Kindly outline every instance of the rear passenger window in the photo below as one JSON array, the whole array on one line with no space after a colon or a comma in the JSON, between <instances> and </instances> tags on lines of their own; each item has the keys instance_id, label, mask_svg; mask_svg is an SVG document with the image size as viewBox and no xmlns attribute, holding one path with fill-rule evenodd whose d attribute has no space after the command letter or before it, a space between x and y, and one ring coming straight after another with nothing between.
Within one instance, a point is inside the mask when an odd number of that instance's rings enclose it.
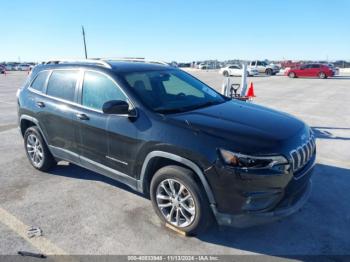
<instances>
[{"instance_id":1,"label":"rear passenger window","mask_svg":"<svg viewBox=\"0 0 350 262\"><path fill-rule=\"evenodd\" d=\"M47 88L47 95L48 95L59 98L69 101L74 101L74 97L76 85L79 76L78 71L74 70L57 70L52 72L51 76L50 76Z\"/></svg>"},{"instance_id":2,"label":"rear passenger window","mask_svg":"<svg viewBox=\"0 0 350 262\"><path fill-rule=\"evenodd\" d=\"M43 71L38 74L33 82L32 81L31 88L32 88L38 91L42 92L45 86L47 78L49 74L49 71Z\"/></svg>"}]
</instances>

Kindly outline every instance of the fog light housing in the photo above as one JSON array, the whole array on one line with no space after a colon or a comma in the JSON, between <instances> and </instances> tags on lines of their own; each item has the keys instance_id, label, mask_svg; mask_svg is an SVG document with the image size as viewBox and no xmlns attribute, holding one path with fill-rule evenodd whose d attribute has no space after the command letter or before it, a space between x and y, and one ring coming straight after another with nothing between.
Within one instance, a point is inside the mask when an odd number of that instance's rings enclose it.
<instances>
[{"instance_id":1,"label":"fog light housing","mask_svg":"<svg viewBox=\"0 0 350 262\"><path fill-rule=\"evenodd\" d=\"M271 208L281 199L282 193L280 192L251 192L247 198L242 208L242 210L249 211L256 211L265 210Z\"/></svg>"}]
</instances>

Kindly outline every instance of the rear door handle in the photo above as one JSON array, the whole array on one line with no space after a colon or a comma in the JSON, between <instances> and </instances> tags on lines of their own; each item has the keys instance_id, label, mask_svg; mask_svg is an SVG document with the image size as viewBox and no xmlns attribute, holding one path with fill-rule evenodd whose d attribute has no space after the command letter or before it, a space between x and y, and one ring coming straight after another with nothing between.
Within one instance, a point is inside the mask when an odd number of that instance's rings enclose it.
<instances>
[{"instance_id":1,"label":"rear door handle","mask_svg":"<svg viewBox=\"0 0 350 262\"><path fill-rule=\"evenodd\" d=\"M41 101L37 101L36 103L37 107L41 108L45 107L45 103Z\"/></svg>"},{"instance_id":2,"label":"rear door handle","mask_svg":"<svg viewBox=\"0 0 350 262\"><path fill-rule=\"evenodd\" d=\"M85 114L81 113L77 113L76 115L78 119L79 118L81 120L89 120L89 117Z\"/></svg>"}]
</instances>

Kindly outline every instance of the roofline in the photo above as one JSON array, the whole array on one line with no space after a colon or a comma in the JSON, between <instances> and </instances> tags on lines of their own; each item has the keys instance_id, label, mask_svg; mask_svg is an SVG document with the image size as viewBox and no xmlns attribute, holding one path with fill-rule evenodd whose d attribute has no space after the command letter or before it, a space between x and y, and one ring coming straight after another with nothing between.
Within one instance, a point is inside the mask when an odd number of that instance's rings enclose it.
<instances>
[{"instance_id":1,"label":"roofline","mask_svg":"<svg viewBox=\"0 0 350 262\"><path fill-rule=\"evenodd\" d=\"M82 64L93 65L97 65L111 69L112 69L112 66L107 62L103 60L95 59L83 59L79 60L61 59L53 59L55 60L51 60L41 63L44 64L48 65L53 64L63 64L67 63L74 64Z\"/></svg>"},{"instance_id":2,"label":"roofline","mask_svg":"<svg viewBox=\"0 0 350 262\"><path fill-rule=\"evenodd\" d=\"M157 64L169 66L170 65L163 61L153 60L149 60L142 58L95 58L93 59L82 59L78 60L74 59L54 59L42 62L42 64L50 65L51 64L68 64L66 63L73 64L78 64L95 65L104 67L110 69L112 69L112 65L108 62L119 62L117 61L124 62L139 62L144 63Z\"/></svg>"},{"instance_id":3,"label":"roofline","mask_svg":"<svg viewBox=\"0 0 350 262\"><path fill-rule=\"evenodd\" d=\"M119 58L111 57L113 58L100 58L100 60L107 61L114 61L119 62L117 61L134 62L140 62L147 63L158 64L165 65L169 66L169 64L163 61L157 60L151 60L143 58L127 58L123 57Z\"/></svg>"}]
</instances>

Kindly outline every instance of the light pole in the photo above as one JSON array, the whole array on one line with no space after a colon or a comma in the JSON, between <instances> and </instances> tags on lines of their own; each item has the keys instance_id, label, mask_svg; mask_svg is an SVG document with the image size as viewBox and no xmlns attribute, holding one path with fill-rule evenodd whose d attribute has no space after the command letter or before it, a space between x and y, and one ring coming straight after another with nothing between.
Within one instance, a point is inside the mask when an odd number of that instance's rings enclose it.
<instances>
[{"instance_id":1,"label":"light pole","mask_svg":"<svg viewBox=\"0 0 350 262\"><path fill-rule=\"evenodd\" d=\"M89 58L87 56L87 49L86 45L85 32L83 25L82 27L82 32L84 45L85 55L85 59Z\"/></svg>"}]
</instances>

